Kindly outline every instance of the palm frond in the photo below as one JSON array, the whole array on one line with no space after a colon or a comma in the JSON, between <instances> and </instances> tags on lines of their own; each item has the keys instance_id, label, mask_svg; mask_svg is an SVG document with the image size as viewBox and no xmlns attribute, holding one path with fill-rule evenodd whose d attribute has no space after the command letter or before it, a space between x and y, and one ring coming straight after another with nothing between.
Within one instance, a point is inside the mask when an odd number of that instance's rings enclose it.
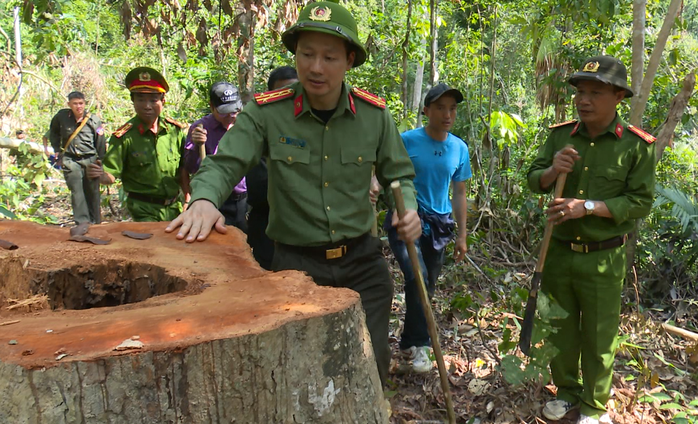
<instances>
[{"instance_id":1,"label":"palm frond","mask_svg":"<svg viewBox=\"0 0 698 424\"><path fill-rule=\"evenodd\" d=\"M689 232L698 232L698 201L690 195L674 187L663 187L656 184L656 189L657 197L654 203L653 207L659 207L667 205L671 205L671 215L681 223L683 233L688 234Z\"/></svg>"}]
</instances>

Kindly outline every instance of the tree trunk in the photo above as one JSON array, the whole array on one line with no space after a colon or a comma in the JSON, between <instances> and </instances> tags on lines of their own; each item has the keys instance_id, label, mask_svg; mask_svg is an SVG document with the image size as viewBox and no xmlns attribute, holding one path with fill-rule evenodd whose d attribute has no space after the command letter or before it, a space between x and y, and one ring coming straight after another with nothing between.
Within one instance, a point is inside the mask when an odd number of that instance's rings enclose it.
<instances>
[{"instance_id":1,"label":"tree trunk","mask_svg":"<svg viewBox=\"0 0 698 424\"><path fill-rule=\"evenodd\" d=\"M633 21L632 44L631 84L631 88L636 95L631 100L631 109L636 109L642 82L644 66L644 40L646 17L646 0L633 0Z\"/></svg>"},{"instance_id":2,"label":"tree trunk","mask_svg":"<svg viewBox=\"0 0 698 424\"><path fill-rule=\"evenodd\" d=\"M409 98L408 83L408 59L409 43L411 27L412 0L407 0L408 6L408 10L406 22L406 28L405 37L402 46L402 67L403 75L401 87L401 99L403 103L403 118L408 115L409 107L409 103L408 96Z\"/></svg>"},{"instance_id":3,"label":"tree trunk","mask_svg":"<svg viewBox=\"0 0 698 424\"><path fill-rule=\"evenodd\" d=\"M424 74L425 56L426 39L422 39L422 42L420 50L422 54L415 73L414 89L412 103L412 109L416 111L417 119L416 126L417 128L422 127L422 90Z\"/></svg>"},{"instance_id":4,"label":"tree trunk","mask_svg":"<svg viewBox=\"0 0 698 424\"><path fill-rule=\"evenodd\" d=\"M438 80L436 65L436 53L438 49L437 26L437 0L430 0L430 39L431 43L430 48L430 77L429 84L432 88Z\"/></svg>"},{"instance_id":5,"label":"tree trunk","mask_svg":"<svg viewBox=\"0 0 698 424\"><path fill-rule=\"evenodd\" d=\"M667 117L657 137L656 144L656 158L659 163L666 147L670 144L673 139L674 132L677 125L683 115L687 104L693 92L695 86L697 69L688 74L684 79L681 91L675 96L670 105Z\"/></svg>"},{"instance_id":6,"label":"tree trunk","mask_svg":"<svg viewBox=\"0 0 698 424\"><path fill-rule=\"evenodd\" d=\"M631 109L630 119L629 122L633 125L640 127L642 126L642 119L657 70L659 66L666 42L679 12L682 0L671 0L666 16L649 60L647 69L643 78L641 86L639 91L634 94L638 97L635 103L635 107Z\"/></svg>"},{"instance_id":7,"label":"tree trunk","mask_svg":"<svg viewBox=\"0 0 698 424\"><path fill-rule=\"evenodd\" d=\"M244 9L244 12L239 14L239 23L241 30L241 35L238 41L238 73L239 89L242 101L246 103L250 101L254 94L254 36L255 18L254 13L250 10Z\"/></svg>"},{"instance_id":8,"label":"tree trunk","mask_svg":"<svg viewBox=\"0 0 698 424\"><path fill-rule=\"evenodd\" d=\"M67 229L22 222L2 222L0 237L19 246L17 250L0 250L0 362L0 423L291 423L388 423L388 414L358 295L354 291L317 286L305 275L297 271L265 272L254 262L242 233L231 227L226 235L214 233L205 243L186 244L163 232L167 223L119 223L92 227L87 235L111 241L107 246L70 242ZM148 240L136 240L122 236L122 230L155 234ZM119 351L117 346L128 340L132 347Z\"/></svg>"}]
</instances>

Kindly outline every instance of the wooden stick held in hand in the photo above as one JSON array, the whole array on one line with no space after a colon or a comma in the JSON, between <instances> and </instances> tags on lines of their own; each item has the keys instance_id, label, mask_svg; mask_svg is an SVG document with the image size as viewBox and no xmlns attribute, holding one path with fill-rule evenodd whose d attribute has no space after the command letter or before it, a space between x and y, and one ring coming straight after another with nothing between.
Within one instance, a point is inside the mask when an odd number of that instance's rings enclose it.
<instances>
[{"instance_id":1,"label":"wooden stick held in hand","mask_svg":"<svg viewBox=\"0 0 698 424\"><path fill-rule=\"evenodd\" d=\"M455 424L456 421L447 373L439 341L438 332L428 296L420 265L418 254L413 241L406 244L418 288L418 292L424 313L427 321L428 329L437 363L442 389L444 395L449 421L450 424ZM405 206L399 181L392 181L391 187L398 215L402 219L405 214Z\"/></svg>"}]
</instances>

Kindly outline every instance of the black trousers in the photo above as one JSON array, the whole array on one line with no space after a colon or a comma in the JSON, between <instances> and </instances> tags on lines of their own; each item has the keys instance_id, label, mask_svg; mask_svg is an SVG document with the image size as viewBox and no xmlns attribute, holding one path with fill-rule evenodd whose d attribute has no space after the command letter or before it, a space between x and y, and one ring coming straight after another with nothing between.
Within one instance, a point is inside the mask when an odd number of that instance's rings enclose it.
<instances>
[{"instance_id":1,"label":"black trousers","mask_svg":"<svg viewBox=\"0 0 698 424\"><path fill-rule=\"evenodd\" d=\"M232 225L247 233L247 223L246 219L247 209L247 193L242 193L238 194L233 192L225 202L221 206L219 210L225 218L225 225Z\"/></svg>"},{"instance_id":2,"label":"black trousers","mask_svg":"<svg viewBox=\"0 0 698 424\"><path fill-rule=\"evenodd\" d=\"M381 381L385 383L388 375L391 354L388 342L389 320L393 294L393 285L386 261L383 256L380 240L369 235L358 237L358 242L350 246L343 257L335 259L326 259L321 255L309 254L301 248L277 243L272 266L273 271L288 270L306 271L318 285L349 288L359 293L366 316L366 323L371 339Z\"/></svg>"}]
</instances>

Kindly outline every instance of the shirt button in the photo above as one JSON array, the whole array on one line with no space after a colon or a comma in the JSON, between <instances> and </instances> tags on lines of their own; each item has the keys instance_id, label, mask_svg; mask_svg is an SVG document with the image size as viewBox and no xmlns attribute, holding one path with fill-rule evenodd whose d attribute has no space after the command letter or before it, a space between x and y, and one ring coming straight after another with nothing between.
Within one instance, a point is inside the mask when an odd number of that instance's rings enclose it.
<instances>
[{"instance_id":1,"label":"shirt button","mask_svg":"<svg viewBox=\"0 0 698 424\"><path fill-rule=\"evenodd\" d=\"M579 194L583 194L584 192L584 190L579 190Z\"/></svg>"},{"instance_id":2,"label":"shirt button","mask_svg":"<svg viewBox=\"0 0 698 424\"><path fill-rule=\"evenodd\" d=\"M588 167L584 167L584 171L588 171Z\"/></svg>"},{"instance_id":3,"label":"shirt button","mask_svg":"<svg viewBox=\"0 0 698 424\"><path fill-rule=\"evenodd\" d=\"M358 162L361 163L363 159L362 158L360 155L358 158Z\"/></svg>"},{"instance_id":4,"label":"shirt button","mask_svg":"<svg viewBox=\"0 0 698 424\"><path fill-rule=\"evenodd\" d=\"M593 142L589 144L591 145L589 146L594 147L595 143Z\"/></svg>"},{"instance_id":5,"label":"shirt button","mask_svg":"<svg viewBox=\"0 0 698 424\"><path fill-rule=\"evenodd\" d=\"M334 235L336 232L337 231L333 230L330 232Z\"/></svg>"},{"instance_id":6,"label":"shirt button","mask_svg":"<svg viewBox=\"0 0 698 424\"><path fill-rule=\"evenodd\" d=\"M287 158L288 162L291 162L293 158L290 156Z\"/></svg>"},{"instance_id":7,"label":"shirt button","mask_svg":"<svg viewBox=\"0 0 698 424\"><path fill-rule=\"evenodd\" d=\"M325 182L324 185L324 187L328 187L329 186L329 182Z\"/></svg>"},{"instance_id":8,"label":"shirt button","mask_svg":"<svg viewBox=\"0 0 698 424\"><path fill-rule=\"evenodd\" d=\"M326 126L325 129L327 132L329 130L329 126Z\"/></svg>"},{"instance_id":9,"label":"shirt button","mask_svg":"<svg viewBox=\"0 0 698 424\"><path fill-rule=\"evenodd\" d=\"M577 241L581 240L581 238L582 237L578 236L576 238Z\"/></svg>"},{"instance_id":10,"label":"shirt button","mask_svg":"<svg viewBox=\"0 0 698 424\"><path fill-rule=\"evenodd\" d=\"M328 160L328 156L326 154L324 157L325 162L326 161Z\"/></svg>"},{"instance_id":11,"label":"shirt button","mask_svg":"<svg viewBox=\"0 0 698 424\"><path fill-rule=\"evenodd\" d=\"M330 206L328 206L326 207L327 211L330 211L331 207L330 209Z\"/></svg>"}]
</instances>

